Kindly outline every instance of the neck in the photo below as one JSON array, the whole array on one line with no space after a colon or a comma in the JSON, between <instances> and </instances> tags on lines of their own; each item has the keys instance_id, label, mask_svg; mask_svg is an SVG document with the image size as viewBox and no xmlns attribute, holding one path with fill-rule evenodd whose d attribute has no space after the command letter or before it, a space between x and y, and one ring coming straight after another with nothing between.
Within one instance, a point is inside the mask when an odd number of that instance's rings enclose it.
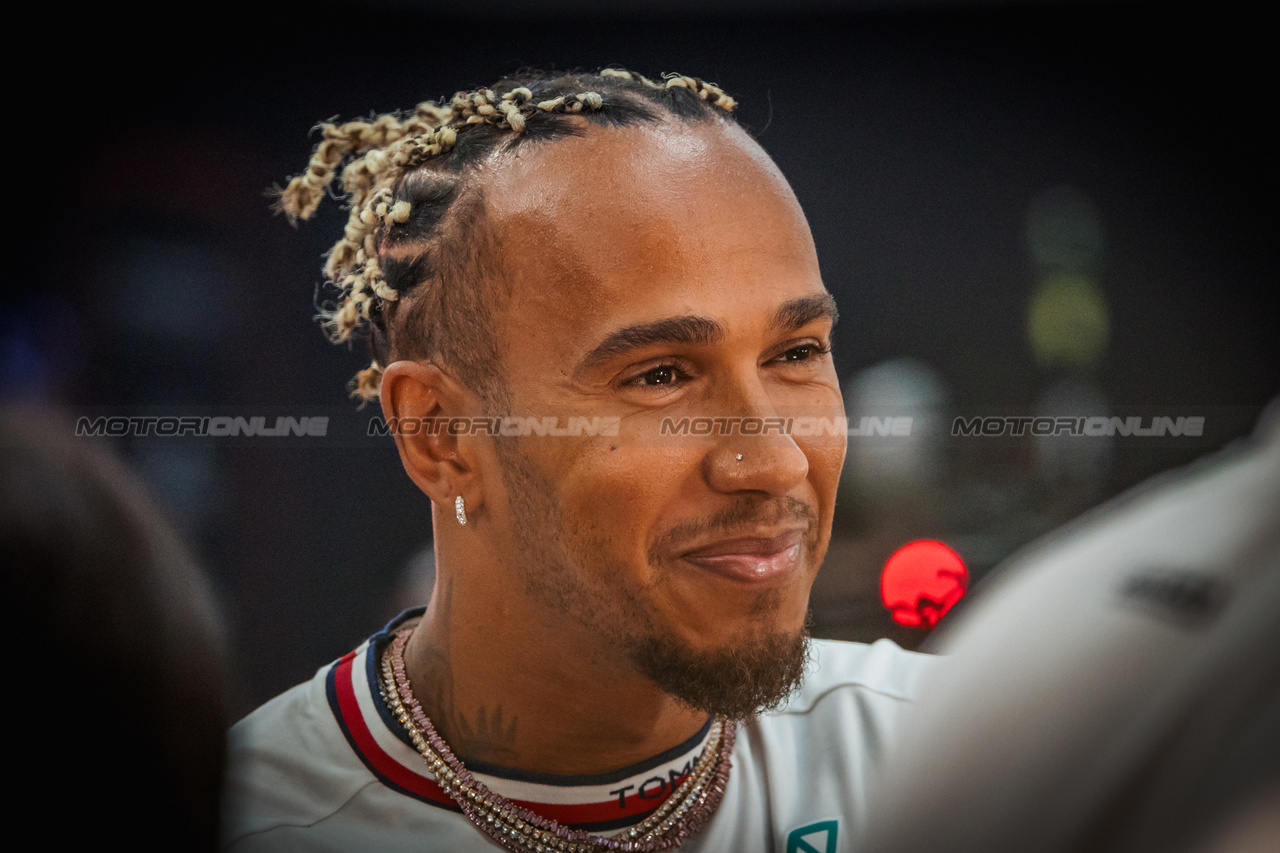
<instances>
[{"instance_id":1,"label":"neck","mask_svg":"<svg viewBox=\"0 0 1280 853\"><path fill-rule=\"evenodd\" d=\"M554 626L537 617L506 584L474 565L461 572L447 572L442 564L432 600L405 651L406 669L414 694L442 738L458 757L498 764L508 768L562 775L607 773L647 759L692 738L707 721L707 714L682 705L632 669L601 651L599 640L560 619Z\"/></svg>"}]
</instances>

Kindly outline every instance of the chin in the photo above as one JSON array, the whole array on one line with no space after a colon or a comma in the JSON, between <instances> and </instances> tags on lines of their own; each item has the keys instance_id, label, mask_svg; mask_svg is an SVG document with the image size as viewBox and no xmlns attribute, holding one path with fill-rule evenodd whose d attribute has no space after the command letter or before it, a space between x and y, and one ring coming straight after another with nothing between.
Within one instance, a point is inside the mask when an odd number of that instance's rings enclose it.
<instances>
[{"instance_id":1,"label":"chin","mask_svg":"<svg viewBox=\"0 0 1280 853\"><path fill-rule=\"evenodd\" d=\"M631 650L631 660L634 666L666 692L689 707L735 719L742 719L762 711L774 709L784 704L801 684L808 660L809 642L808 625L802 621L798 629L755 625L732 639L709 648L695 648L680 641L671 634L655 634L635 644Z\"/></svg>"}]
</instances>

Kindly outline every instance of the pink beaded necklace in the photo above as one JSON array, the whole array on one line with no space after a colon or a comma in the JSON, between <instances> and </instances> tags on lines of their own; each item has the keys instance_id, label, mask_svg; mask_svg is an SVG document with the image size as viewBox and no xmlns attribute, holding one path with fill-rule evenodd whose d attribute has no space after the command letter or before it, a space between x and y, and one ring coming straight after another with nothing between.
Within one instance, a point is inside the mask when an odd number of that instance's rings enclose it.
<instances>
[{"instance_id":1,"label":"pink beaded necklace","mask_svg":"<svg viewBox=\"0 0 1280 853\"><path fill-rule=\"evenodd\" d=\"M608 837L570 828L511 803L476 779L441 739L414 696L405 671L403 653L413 628L399 630L382 656L382 690L388 705L403 725L440 786L456 802L466 817L482 832L511 853L593 853L597 851L619 851L631 853L672 850L697 831L715 811L723 796L731 767L730 759L735 739L735 724L722 717L716 717L701 757L680 786L658 809L637 825Z\"/></svg>"}]
</instances>

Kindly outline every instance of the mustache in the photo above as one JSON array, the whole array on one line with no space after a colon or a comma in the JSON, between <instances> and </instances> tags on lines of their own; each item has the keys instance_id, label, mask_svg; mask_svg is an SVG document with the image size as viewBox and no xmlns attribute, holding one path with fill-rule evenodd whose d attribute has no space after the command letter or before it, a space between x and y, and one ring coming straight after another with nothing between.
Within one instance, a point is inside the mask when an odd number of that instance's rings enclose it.
<instances>
[{"instance_id":1,"label":"mustache","mask_svg":"<svg viewBox=\"0 0 1280 853\"><path fill-rule=\"evenodd\" d=\"M804 523L804 538L807 545L811 545L817 534L818 518L815 509L804 501L790 495L774 498L742 498L736 503L710 516L677 524L657 538L649 548L648 556L651 563L658 562L684 544L702 540L716 533L730 537L755 528L777 526L785 522L798 521Z\"/></svg>"}]
</instances>

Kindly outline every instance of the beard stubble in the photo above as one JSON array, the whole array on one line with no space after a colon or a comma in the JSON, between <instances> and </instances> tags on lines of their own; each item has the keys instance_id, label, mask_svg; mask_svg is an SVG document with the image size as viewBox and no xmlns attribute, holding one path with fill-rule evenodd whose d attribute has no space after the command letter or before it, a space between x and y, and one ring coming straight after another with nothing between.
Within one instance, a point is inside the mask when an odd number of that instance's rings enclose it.
<instances>
[{"instance_id":1,"label":"beard stubble","mask_svg":"<svg viewBox=\"0 0 1280 853\"><path fill-rule=\"evenodd\" d=\"M810 638L808 620L798 632L773 627L769 621L779 602L766 590L751 609L760 621L720 648L705 650L691 648L660 624L641 587L628 583L625 571L587 565L588 555L607 555L607 544L587 535L561 508L555 483L540 473L519 448L499 443L503 464L502 476L509 495L515 535L528 564L522 573L527 593L557 615L577 621L635 670L685 706L737 720L782 706L800 686L809 660ZM775 523L783 518L804 518L812 535L817 521L811 508L795 498L747 500L715 515L668 532L648 553L652 564L661 544L750 522ZM805 535L806 554L817 536Z\"/></svg>"}]
</instances>

